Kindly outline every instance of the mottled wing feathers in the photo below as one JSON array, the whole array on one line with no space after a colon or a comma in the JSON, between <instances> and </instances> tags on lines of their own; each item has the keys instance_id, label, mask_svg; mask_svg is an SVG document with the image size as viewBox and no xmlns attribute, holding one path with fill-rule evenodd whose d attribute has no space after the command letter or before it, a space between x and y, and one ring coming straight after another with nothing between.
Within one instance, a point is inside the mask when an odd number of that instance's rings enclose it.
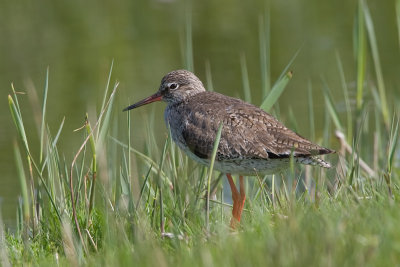
<instances>
[{"instance_id":1,"label":"mottled wing feathers","mask_svg":"<svg viewBox=\"0 0 400 267\"><path fill-rule=\"evenodd\" d=\"M188 148L197 156L201 158L210 158L216 134L219 125L222 120L223 126L221 138L217 153L218 159L271 158L289 157L292 153L296 156L300 156L305 157L315 155L332 153L333 151L314 144L300 136L286 127L269 114L254 106L237 99L228 97L217 93L208 92L206 93L200 93L190 98L184 106L191 108L183 108L181 112L187 113L184 117L182 132L182 136Z\"/></svg>"}]
</instances>

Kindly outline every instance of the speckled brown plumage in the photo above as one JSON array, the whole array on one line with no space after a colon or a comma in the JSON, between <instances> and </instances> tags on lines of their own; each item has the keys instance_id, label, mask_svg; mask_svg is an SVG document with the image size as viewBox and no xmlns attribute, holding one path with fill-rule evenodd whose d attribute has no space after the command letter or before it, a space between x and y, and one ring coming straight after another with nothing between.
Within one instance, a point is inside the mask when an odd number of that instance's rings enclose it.
<instances>
[{"instance_id":1,"label":"speckled brown plumage","mask_svg":"<svg viewBox=\"0 0 400 267\"><path fill-rule=\"evenodd\" d=\"M166 124L170 129L172 137L176 144L193 159L202 164L209 165L218 127L222 123L223 127L214 168L227 174L228 180L232 191L233 203L233 219L230 226L234 227L240 220L245 198L243 178L240 175L240 193L236 188L230 173L234 173L242 175L267 174L277 172L289 166L291 154L297 163L304 164L318 165L329 169L330 164L315 156L319 155L333 153L334 151L315 144L304 138L287 128L274 117L257 107L241 100L213 92L207 92L202 83L193 73L185 70L177 70L169 73L163 77L159 90L155 94L124 109L129 110L153 102L162 100L167 103L164 115Z\"/></svg>"},{"instance_id":2,"label":"speckled brown plumage","mask_svg":"<svg viewBox=\"0 0 400 267\"><path fill-rule=\"evenodd\" d=\"M222 135L217 153L217 160L244 159L270 159L289 156L293 150L294 156L307 156L330 153L330 150L321 147L303 138L287 128L273 117L262 110L252 105L246 103L240 100L212 92L201 92L188 99L187 101L176 104L169 109L167 119L170 125L183 125L184 127L176 126L182 129L182 140L197 157L204 158L210 158L217 130L221 122L223 123Z\"/></svg>"},{"instance_id":3,"label":"speckled brown plumage","mask_svg":"<svg viewBox=\"0 0 400 267\"><path fill-rule=\"evenodd\" d=\"M316 145L287 128L274 117L257 107L241 100L213 92L206 91L201 81L191 72L184 70L178 70L169 73L162 79L159 91L150 100L146 99L127 108L131 109L158 100L167 101L167 107L165 111L165 120L171 131L173 140L193 159L203 164L209 163L217 131L221 121L223 125L220 142L218 148L215 168L224 172L244 174L273 173L287 167L292 153L298 163L317 165L324 167L331 167L328 163L316 157L318 155L332 153L332 150Z\"/></svg>"}]
</instances>

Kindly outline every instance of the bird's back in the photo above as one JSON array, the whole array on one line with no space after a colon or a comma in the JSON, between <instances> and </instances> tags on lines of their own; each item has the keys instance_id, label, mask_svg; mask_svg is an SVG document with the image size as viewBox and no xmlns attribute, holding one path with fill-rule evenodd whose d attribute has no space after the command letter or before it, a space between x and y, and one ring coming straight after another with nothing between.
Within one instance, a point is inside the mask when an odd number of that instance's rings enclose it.
<instances>
[{"instance_id":1,"label":"bird's back","mask_svg":"<svg viewBox=\"0 0 400 267\"><path fill-rule=\"evenodd\" d=\"M219 125L223 124L222 132L217 154L217 161L224 162L246 161L286 161L292 154L300 163L324 165L315 161L315 155L327 154L333 151L315 144L300 136L286 127L272 116L254 105L249 104L239 99L233 98L214 92L201 92L180 103L167 106L165 113L166 122L170 125L173 139L179 146L197 160L206 164L211 156L216 135Z\"/></svg>"}]
</instances>

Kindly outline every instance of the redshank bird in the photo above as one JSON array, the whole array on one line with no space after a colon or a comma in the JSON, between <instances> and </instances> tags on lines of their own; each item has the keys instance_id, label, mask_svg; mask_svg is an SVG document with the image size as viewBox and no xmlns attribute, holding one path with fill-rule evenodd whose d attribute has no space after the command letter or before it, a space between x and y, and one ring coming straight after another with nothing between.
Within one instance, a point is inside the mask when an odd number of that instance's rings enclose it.
<instances>
[{"instance_id":1,"label":"redshank bird","mask_svg":"<svg viewBox=\"0 0 400 267\"><path fill-rule=\"evenodd\" d=\"M286 127L271 115L259 108L244 101L214 92L206 91L201 80L188 70L175 70L163 76L158 92L124 109L126 111L157 101L163 101L167 103L164 115L166 124L169 128L174 141L190 158L204 165L210 165L212 152L218 129L222 122L222 131L214 166L216 170L226 174L232 194L233 206L231 224L233 228L239 223L246 198L243 177L245 175L273 174L281 171L289 166L292 156L295 163L315 165L330 169L330 164L315 156L334 152L335 151L317 145L302 137ZM240 189L238 190L230 174L239 174Z\"/></svg>"}]
</instances>

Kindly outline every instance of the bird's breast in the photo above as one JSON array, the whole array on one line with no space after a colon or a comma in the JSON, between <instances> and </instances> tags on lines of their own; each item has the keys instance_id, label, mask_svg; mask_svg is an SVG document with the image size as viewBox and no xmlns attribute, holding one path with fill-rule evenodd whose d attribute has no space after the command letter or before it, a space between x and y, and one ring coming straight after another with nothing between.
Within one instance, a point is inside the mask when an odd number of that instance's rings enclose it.
<instances>
[{"instance_id":1,"label":"bird's breast","mask_svg":"<svg viewBox=\"0 0 400 267\"><path fill-rule=\"evenodd\" d=\"M173 140L181 149L186 150L187 146L184 138L183 137L183 129L184 131L186 117L184 113L184 110L178 106L172 106L168 105L165 110L164 115L164 119L167 127L171 134L171 136Z\"/></svg>"}]
</instances>

